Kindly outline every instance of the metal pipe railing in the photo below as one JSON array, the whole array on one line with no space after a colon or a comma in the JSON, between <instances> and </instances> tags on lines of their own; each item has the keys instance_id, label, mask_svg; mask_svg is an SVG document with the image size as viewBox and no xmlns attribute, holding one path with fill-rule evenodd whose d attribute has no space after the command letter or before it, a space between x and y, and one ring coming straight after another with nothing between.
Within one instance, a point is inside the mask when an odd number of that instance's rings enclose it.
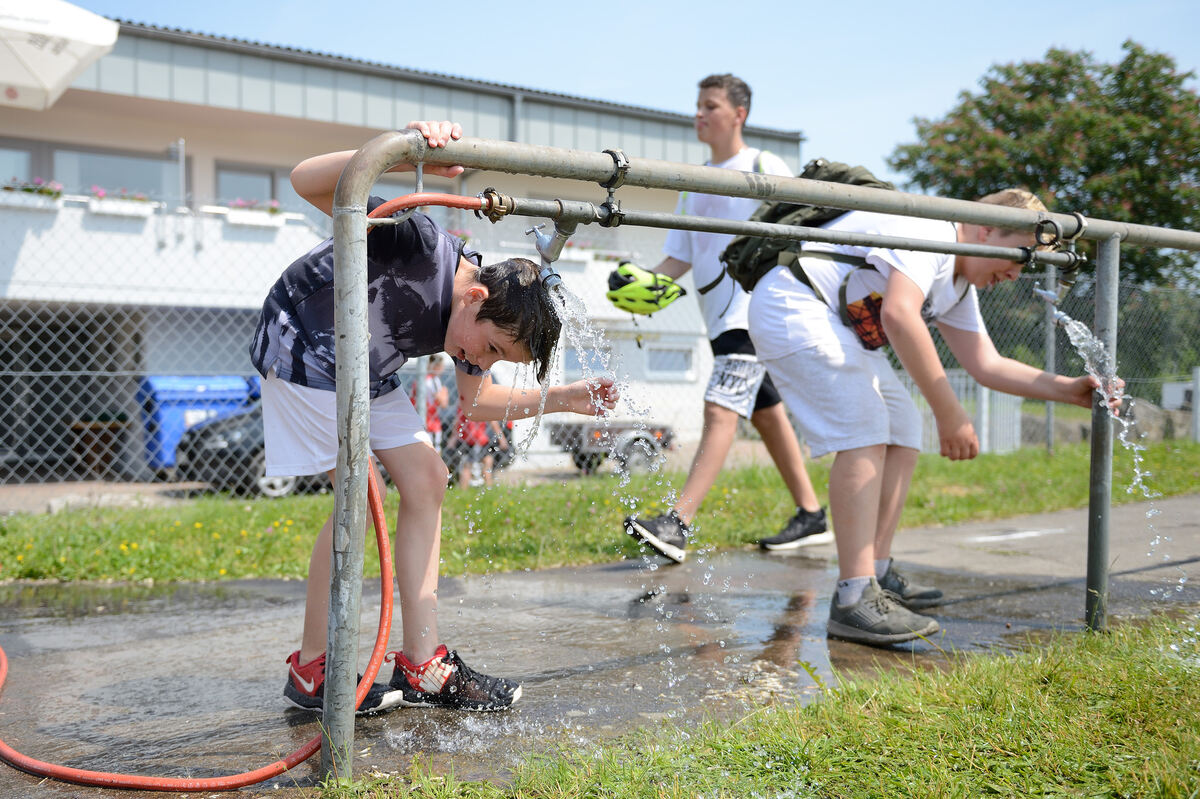
<instances>
[{"instance_id":1,"label":"metal pipe railing","mask_svg":"<svg viewBox=\"0 0 1200 799\"><path fill-rule=\"evenodd\" d=\"M383 172L399 164L461 165L467 168L593 182L609 190L609 201L601 205L574 201L511 200L506 212L547 217L567 227L581 223L628 224L884 246L1022 260L1023 250L892 237L860 236L816 229L619 210L612 193L623 185L809 204L1032 231L1047 221L1065 237L1100 241L1096 335L1115 354L1119 249L1121 242L1200 251L1200 233L905 193L624 156L618 149L595 153L499 141L465 138L432 150L417 130L384 132L365 144L347 164L334 194L335 279L340 286L335 301L339 449L325 702L326 742L322 748L322 773L350 777L353 752L354 691L365 518L369 422L366 309L366 203L370 187ZM1112 426L1107 406L1099 399L1093 411L1092 464L1086 617L1090 629L1103 629L1106 623L1108 515L1111 489ZM1072 257L1065 253L1038 253L1038 262L1069 266ZM494 211L485 197L483 211Z\"/></svg>"},{"instance_id":2,"label":"metal pipe railing","mask_svg":"<svg viewBox=\"0 0 1200 799\"><path fill-rule=\"evenodd\" d=\"M1076 235L1081 219L1072 214L1040 212L975 202L733 170L614 155L607 151L597 153L464 137L437 149L429 148L416 130L390 131L375 138L366 146L388 152L387 167L403 162L448 165L510 173L579 180L618 188L623 185L754 198L765 201L784 201L1029 230L1043 219L1053 221L1068 238ZM1200 233L1088 218L1080 238L1101 241L1116 235L1122 242L1188 250L1200 250Z\"/></svg>"},{"instance_id":3,"label":"metal pipe railing","mask_svg":"<svg viewBox=\"0 0 1200 799\"><path fill-rule=\"evenodd\" d=\"M511 209L508 214L547 218L573 225L581 223L597 223L603 225L614 216L619 216L622 225L669 229L678 229L852 245L864 245L1001 259L1021 262L1030 255L1023 249L882 235L853 233L820 228L680 215L668 213L628 211L613 212L611 208L582 201L542 200L502 196ZM1065 252L1035 252L1036 262L1067 267L1076 265L1078 256Z\"/></svg>"}]
</instances>

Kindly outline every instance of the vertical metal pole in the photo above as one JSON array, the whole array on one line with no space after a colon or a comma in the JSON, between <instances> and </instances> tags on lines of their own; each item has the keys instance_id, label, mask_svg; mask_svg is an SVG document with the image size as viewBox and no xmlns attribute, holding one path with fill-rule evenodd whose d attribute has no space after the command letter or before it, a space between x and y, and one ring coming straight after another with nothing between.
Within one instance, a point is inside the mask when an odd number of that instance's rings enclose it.
<instances>
[{"instance_id":1,"label":"vertical metal pole","mask_svg":"<svg viewBox=\"0 0 1200 799\"><path fill-rule=\"evenodd\" d=\"M1047 304L1045 311L1044 329L1045 333L1045 371L1052 374L1056 372L1056 361L1057 327L1054 317L1056 307ZM1055 402L1045 402L1046 441L1047 453L1053 455L1055 442ZM1054 264L1046 264L1045 271L1045 290L1057 293L1057 270Z\"/></svg>"},{"instance_id":2,"label":"vertical metal pole","mask_svg":"<svg viewBox=\"0 0 1200 799\"><path fill-rule=\"evenodd\" d=\"M980 445L979 449L980 453L992 453L991 430L991 390L981 385L977 385L977 400L978 404L977 413L978 420L977 431Z\"/></svg>"},{"instance_id":3,"label":"vertical metal pole","mask_svg":"<svg viewBox=\"0 0 1200 799\"><path fill-rule=\"evenodd\" d=\"M1097 632L1107 630L1109 527L1112 481L1113 428L1110 412L1098 391L1094 396L1092 419L1087 567L1087 589L1085 607L1086 627ZM1094 332L1109 354L1115 372L1117 345L1117 311L1120 237L1114 236L1099 242L1096 278L1096 306ZM1111 379L1116 375L1103 375L1100 379Z\"/></svg>"},{"instance_id":4,"label":"vertical metal pole","mask_svg":"<svg viewBox=\"0 0 1200 799\"><path fill-rule=\"evenodd\" d=\"M357 660L366 517L369 458L369 382L367 302L367 202L369 190L380 174L408 154L424 154L426 142L416 130L382 133L360 148L346 165L334 191L333 206L334 253L337 419L339 439L332 552L328 637L321 760L321 775L347 781L352 778Z\"/></svg>"},{"instance_id":5,"label":"vertical metal pole","mask_svg":"<svg viewBox=\"0 0 1200 799\"><path fill-rule=\"evenodd\" d=\"M1191 409L1191 437L1193 442L1200 443L1200 366L1193 369L1192 382Z\"/></svg>"},{"instance_id":6,"label":"vertical metal pole","mask_svg":"<svg viewBox=\"0 0 1200 799\"><path fill-rule=\"evenodd\" d=\"M421 419L426 423L427 408L429 401L426 379L429 371L429 356L422 356L417 359L417 373L415 386L414 401L416 408Z\"/></svg>"},{"instance_id":7,"label":"vertical metal pole","mask_svg":"<svg viewBox=\"0 0 1200 799\"><path fill-rule=\"evenodd\" d=\"M179 193L179 207L184 208L188 207L186 184L186 144L185 139L181 137L177 141L178 171Z\"/></svg>"},{"instance_id":8,"label":"vertical metal pole","mask_svg":"<svg viewBox=\"0 0 1200 799\"><path fill-rule=\"evenodd\" d=\"M321 749L321 774L348 781L352 776L356 680L366 515L369 432L366 214L365 193L361 205L339 204L343 192L336 192L333 213L335 264L335 310L337 421L339 436L332 555L323 721L326 727Z\"/></svg>"}]
</instances>

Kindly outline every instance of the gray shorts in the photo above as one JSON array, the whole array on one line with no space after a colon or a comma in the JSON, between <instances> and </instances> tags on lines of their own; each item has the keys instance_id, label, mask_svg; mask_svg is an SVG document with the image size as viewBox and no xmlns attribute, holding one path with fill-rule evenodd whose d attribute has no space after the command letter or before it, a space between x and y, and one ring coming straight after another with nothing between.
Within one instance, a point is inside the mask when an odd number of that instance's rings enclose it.
<instances>
[{"instance_id":1,"label":"gray shorts","mask_svg":"<svg viewBox=\"0 0 1200 799\"><path fill-rule=\"evenodd\" d=\"M766 367L753 355L736 353L714 355L713 369L703 400L733 411L746 418L750 418L754 410L759 391L766 375Z\"/></svg>"}]
</instances>

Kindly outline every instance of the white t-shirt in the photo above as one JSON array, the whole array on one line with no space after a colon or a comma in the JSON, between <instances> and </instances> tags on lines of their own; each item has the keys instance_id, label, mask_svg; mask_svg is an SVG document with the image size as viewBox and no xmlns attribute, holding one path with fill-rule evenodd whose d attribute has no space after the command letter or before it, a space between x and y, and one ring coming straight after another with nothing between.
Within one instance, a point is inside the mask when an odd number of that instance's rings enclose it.
<instances>
[{"instance_id":1,"label":"white t-shirt","mask_svg":"<svg viewBox=\"0 0 1200 799\"><path fill-rule=\"evenodd\" d=\"M696 289L708 285L722 274L723 266L718 258L735 236L726 234L671 229L668 233L664 247L665 255L690 264ZM727 277L704 295L697 294L710 341L729 329L747 329L749 296L733 279ZM747 220L760 204L760 199L740 198L684 192L680 196L676 210L678 214L734 220ZM781 159L771 153L747 147L725 162L706 165L749 172L755 172L755 162L761 152L760 173L792 177L791 171Z\"/></svg>"},{"instance_id":2,"label":"white t-shirt","mask_svg":"<svg viewBox=\"0 0 1200 799\"><path fill-rule=\"evenodd\" d=\"M803 259L804 271L832 306L832 318L836 319L840 286L847 273L852 273L847 289L847 302L851 303L873 292L883 295L892 270L898 270L913 281L925 295L921 316L929 323L936 322L967 331L986 331L979 307L976 290L963 279L954 277L954 255L891 249L876 246L846 245L806 242L803 249L865 258L874 268L857 268L853 265L813 258ZM825 324L830 317L822 308L809 313L798 312L798 306L787 301L786 295L797 289L808 291L794 280L788 267L780 267L765 275L755 289L755 313L759 316L754 343L761 358L778 358L824 338L814 324ZM949 222L853 211L826 225L824 229L949 242L956 241L955 226Z\"/></svg>"}]
</instances>

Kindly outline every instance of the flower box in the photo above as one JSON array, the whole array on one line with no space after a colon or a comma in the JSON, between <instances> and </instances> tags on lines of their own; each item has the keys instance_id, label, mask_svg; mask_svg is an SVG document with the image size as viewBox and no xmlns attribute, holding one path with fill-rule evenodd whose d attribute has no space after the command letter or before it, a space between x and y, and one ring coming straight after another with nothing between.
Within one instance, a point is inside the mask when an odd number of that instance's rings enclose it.
<instances>
[{"instance_id":1,"label":"flower box","mask_svg":"<svg viewBox=\"0 0 1200 799\"><path fill-rule=\"evenodd\" d=\"M54 197L39 193L16 190L0 190L0 207L14 208L19 209L49 211L55 211L62 208L64 200L60 197Z\"/></svg>"},{"instance_id":2,"label":"flower box","mask_svg":"<svg viewBox=\"0 0 1200 799\"><path fill-rule=\"evenodd\" d=\"M232 225L253 227L274 228L282 227L286 220L283 214L266 210L241 208L230 208L226 215L226 221Z\"/></svg>"},{"instance_id":3,"label":"flower box","mask_svg":"<svg viewBox=\"0 0 1200 799\"><path fill-rule=\"evenodd\" d=\"M128 217L146 218L154 214L157 203L147 201L107 197L91 197L88 201L88 208L89 212L102 215Z\"/></svg>"}]
</instances>

